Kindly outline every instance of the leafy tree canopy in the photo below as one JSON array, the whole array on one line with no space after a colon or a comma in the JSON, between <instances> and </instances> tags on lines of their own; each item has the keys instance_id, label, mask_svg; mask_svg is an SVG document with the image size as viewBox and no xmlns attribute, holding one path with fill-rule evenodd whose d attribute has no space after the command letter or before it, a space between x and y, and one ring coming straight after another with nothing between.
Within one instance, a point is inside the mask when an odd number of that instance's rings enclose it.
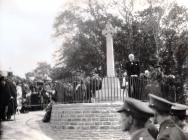
<instances>
[{"instance_id":1,"label":"leafy tree canopy","mask_svg":"<svg viewBox=\"0 0 188 140\"><path fill-rule=\"evenodd\" d=\"M167 3L167 1L154 0L156 1L147 0L145 2L147 7L141 9L135 8L138 2L135 0L110 0L103 2L96 0L86 0L82 3L72 2L64 8L56 18L54 24L55 34L53 36L63 41L62 47L59 58L59 62L63 63L63 72L67 71L72 72L78 70L84 71L87 75L94 69L102 68L103 75L105 75L106 69L106 45L105 38L102 34L102 31L105 27L107 21L110 21L113 27L117 30L113 37L114 41L114 49L116 70L120 69L124 72L124 66L129 53L134 53L140 62L142 67L142 71L156 65L161 65L165 74L177 74L181 75L183 71L183 66L185 63L188 48L187 43L187 26L188 16L186 8L175 3Z\"/></svg>"}]
</instances>

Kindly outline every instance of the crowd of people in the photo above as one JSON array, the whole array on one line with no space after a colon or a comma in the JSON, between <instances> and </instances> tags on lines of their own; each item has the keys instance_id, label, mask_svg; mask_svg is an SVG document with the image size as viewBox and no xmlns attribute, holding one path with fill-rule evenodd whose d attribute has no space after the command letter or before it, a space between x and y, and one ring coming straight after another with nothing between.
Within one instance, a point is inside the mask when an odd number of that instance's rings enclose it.
<instances>
[{"instance_id":1,"label":"crowd of people","mask_svg":"<svg viewBox=\"0 0 188 140\"><path fill-rule=\"evenodd\" d=\"M96 95L96 91L101 89L102 85L102 79L98 74L94 73L93 73L89 76L84 76L86 75L78 76L73 76L69 78L65 79L64 79L57 81L56 88L56 89L58 96L58 102L64 103L87 102L93 102L91 101Z\"/></svg>"},{"instance_id":2,"label":"crowd of people","mask_svg":"<svg viewBox=\"0 0 188 140\"><path fill-rule=\"evenodd\" d=\"M44 109L48 104L53 96L55 96L55 83L54 83L50 81L31 81L14 79L13 76L6 76L0 75L0 119L1 121L10 120L13 115L17 113L26 113L35 108L37 104L38 106L37 110L38 109Z\"/></svg>"}]
</instances>

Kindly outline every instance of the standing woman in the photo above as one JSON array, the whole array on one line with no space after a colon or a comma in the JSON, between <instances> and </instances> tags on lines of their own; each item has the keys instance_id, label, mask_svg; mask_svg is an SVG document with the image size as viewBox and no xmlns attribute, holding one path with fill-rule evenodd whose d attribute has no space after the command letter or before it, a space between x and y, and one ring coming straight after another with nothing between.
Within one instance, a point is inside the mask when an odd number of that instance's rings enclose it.
<instances>
[{"instance_id":1,"label":"standing woman","mask_svg":"<svg viewBox=\"0 0 188 140\"><path fill-rule=\"evenodd\" d=\"M22 106L22 88L20 83L18 82L16 87L17 93L17 110L19 114Z\"/></svg>"}]
</instances>

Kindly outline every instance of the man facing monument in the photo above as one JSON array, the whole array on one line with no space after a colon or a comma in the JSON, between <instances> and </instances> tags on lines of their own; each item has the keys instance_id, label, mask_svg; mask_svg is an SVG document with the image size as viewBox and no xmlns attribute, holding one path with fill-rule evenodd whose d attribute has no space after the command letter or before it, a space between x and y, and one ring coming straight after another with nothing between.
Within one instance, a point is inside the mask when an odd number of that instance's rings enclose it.
<instances>
[{"instance_id":1,"label":"man facing monument","mask_svg":"<svg viewBox=\"0 0 188 140\"><path fill-rule=\"evenodd\" d=\"M133 54L129 54L129 60L126 64L125 67L127 72L128 80L128 93L129 97L130 97L134 98L139 99L139 96L140 98L138 91L139 93L138 86L139 86L138 83L138 78L140 74L140 65L138 61L135 61L135 58Z\"/></svg>"}]
</instances>

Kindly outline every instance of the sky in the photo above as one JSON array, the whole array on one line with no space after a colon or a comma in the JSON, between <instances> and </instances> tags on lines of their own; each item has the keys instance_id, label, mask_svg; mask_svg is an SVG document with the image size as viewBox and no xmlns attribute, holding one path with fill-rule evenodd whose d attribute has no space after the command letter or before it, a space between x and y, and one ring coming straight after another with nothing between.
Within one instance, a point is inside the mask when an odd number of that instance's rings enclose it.
<instances>
[{"instance_id":1,"label":"sky","mask_svg":"<svg viewBox=\"0 0 188 140\"><path fill-rule=\"evenodd\" d=\"M53 54L57 47L56 43L52 37L53 29L53 25L54 19L58 12L60 11L65 0L0 0L0 70L7 71L13 71L14 74L19 76L24 77L25 73L31 71L36 67L38 62L46 62L52 65L54 64L53 59Z\"/></svg>"},{"instance_id":2,"label":"sky","mask_svg":"<svg viewBox=\"0 0 188 140\"><path fill-rule=\"evenodd\" d=\"M55 62L54 63L53 54L55 50L59 47L52 37L53 29L52 27L55 17L58 13L63 8L63 4L68 0L0 0L0 71L13 71L14 74L19 76L24 77L25 73L32 71L36 67L38 62L47 62L53 66ZM178 2L188 7L188 3L187 0L178 0Z\"/></svg>"}]
</instances>

